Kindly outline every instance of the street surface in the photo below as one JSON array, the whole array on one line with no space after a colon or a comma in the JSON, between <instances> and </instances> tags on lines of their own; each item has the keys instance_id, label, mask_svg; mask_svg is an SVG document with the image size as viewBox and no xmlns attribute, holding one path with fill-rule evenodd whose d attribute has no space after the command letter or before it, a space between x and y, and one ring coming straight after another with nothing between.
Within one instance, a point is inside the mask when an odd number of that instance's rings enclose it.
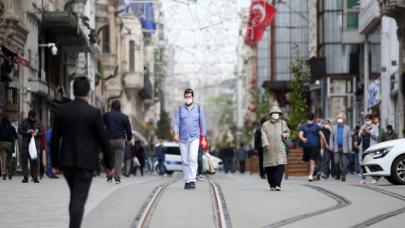
<instances>
[{"instance_id":1,"label":"street surface","mask_svg":"<svg viewBox=\"0 0 405 228\"><path fill-rule=\"evenodd\" d=\"M205 176L205 182L197 182L196 190L183 190L184 183L179 172L169 176L148 175L124 178L121 185L106 182L104 177L94 177L87 204L82 227L134 227L152 194L157 187L168 184L161 193L144 224L147 227L215 227L217 223L214 211L213 191L208 178L215 182L222 199L221 203L226 227L240 228L249 227L362 227L365 222L379 216L369 227L404 227L403 222L405 207L405 186L393 186L383 179L379 181L377 186L365 185L370 188L358 186L359 176L347 176L347 183L330 179L308 183L306 177L291 177L287 180L283 180L281 192L270 191L266 180L261 180L257 174L225 174L220 172L214 175ZM67 227L69 219L68 210L69 194L67 185L64 179L45 179L39 184L21 184L22 177L15 177L11 180L0 181L0 227L8 228L27 227ZM387 214L396 210L399 214L391 216Z\"/></svg>"}]
</instances>

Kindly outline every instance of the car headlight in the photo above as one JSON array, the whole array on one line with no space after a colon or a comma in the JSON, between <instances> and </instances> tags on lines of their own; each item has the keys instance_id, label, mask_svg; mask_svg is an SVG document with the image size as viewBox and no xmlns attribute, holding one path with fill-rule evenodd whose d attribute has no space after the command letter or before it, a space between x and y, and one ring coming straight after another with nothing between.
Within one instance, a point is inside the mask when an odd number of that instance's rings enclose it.
<instances>
[{"instance_id":1,"label":"car headlight","mask_svg":"<svg viewBox=\"0 0 405 228\"><path fill-rule=\"evenodd\" d=\"M386 147L388 148L383 148L378 150L372 151L371 150L368 154L375 159L385 157L393 147Z\"/></svg>"}]
</instances>

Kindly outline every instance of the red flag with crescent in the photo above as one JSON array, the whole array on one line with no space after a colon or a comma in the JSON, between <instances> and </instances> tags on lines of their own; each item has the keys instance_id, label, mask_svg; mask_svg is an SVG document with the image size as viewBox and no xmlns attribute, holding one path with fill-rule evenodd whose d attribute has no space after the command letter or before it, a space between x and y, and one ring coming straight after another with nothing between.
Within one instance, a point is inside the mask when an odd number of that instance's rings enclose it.
<instances>
[{"instance_id":1,"label":"red flag with crescent","mask_svg":"<svg viewBox=\"0 0 405 228\"><path fill-rule=\"evenodd\" d=\"M253 0L250 9L250 14L247 29L245 40L245 43L249 46L254 49L256 48L263 35L265 31L272 21L277 11L278 10L266 1L262 0Z\"/></svg>"}]
</instances>

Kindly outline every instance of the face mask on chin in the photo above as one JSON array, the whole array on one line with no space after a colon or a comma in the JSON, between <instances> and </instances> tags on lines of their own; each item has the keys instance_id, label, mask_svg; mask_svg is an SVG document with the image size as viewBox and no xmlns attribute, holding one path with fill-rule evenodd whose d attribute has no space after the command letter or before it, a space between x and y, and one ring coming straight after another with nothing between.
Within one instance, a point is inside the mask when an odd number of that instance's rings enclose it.
<instances>
[{"instance_id":1,"label":"face mask on chin","mask_svg":"<svg viewBox=\"0 0 405 228\"><path fill-rule=\"evenodd\" d=\"M193 103L193 100L191 99L184 99L186 105L189 106Z\"/></svg>"}]
</instances>

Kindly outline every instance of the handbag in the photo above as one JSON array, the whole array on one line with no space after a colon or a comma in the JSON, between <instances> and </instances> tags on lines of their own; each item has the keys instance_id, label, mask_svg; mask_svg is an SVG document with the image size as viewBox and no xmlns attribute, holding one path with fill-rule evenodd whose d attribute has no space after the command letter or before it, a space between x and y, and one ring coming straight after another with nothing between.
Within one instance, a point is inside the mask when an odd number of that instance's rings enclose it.
<instances>
[{"instance_id":1,"label":"handbag","mask_svg":"<svg viewBox=\"0 0 405 228\"><path fill-rule=\"evenodd\" d=\"M138 158L136 156L133 158L133 162L135 167L140 166L141 166Z\"/></svg>"},{"instance_id":2,"label":"handbag","mask_svg":"<svg viewBox=\"0 0 405 228\"><path fill-rule=\"evenodd\" d=\"M31 141L29 144L29 153L32 160L34 160L38 157L37 150L35 142L35 138L33 137L32 136Z\"/></svg>"},{"instance_id":3,"label":"handbag","mask_svg":"<svg viewBox=\"0 0 405 228\"><path fill-rule=\"evenodd\" d=\"M286 154L289 155L291 153L289 148L288 145L287 140L284 138L282 138L283 141L285 146ZM283 121L281 121L282 133L284 133L283 128Z\"/></svg>"}]
</instances>

